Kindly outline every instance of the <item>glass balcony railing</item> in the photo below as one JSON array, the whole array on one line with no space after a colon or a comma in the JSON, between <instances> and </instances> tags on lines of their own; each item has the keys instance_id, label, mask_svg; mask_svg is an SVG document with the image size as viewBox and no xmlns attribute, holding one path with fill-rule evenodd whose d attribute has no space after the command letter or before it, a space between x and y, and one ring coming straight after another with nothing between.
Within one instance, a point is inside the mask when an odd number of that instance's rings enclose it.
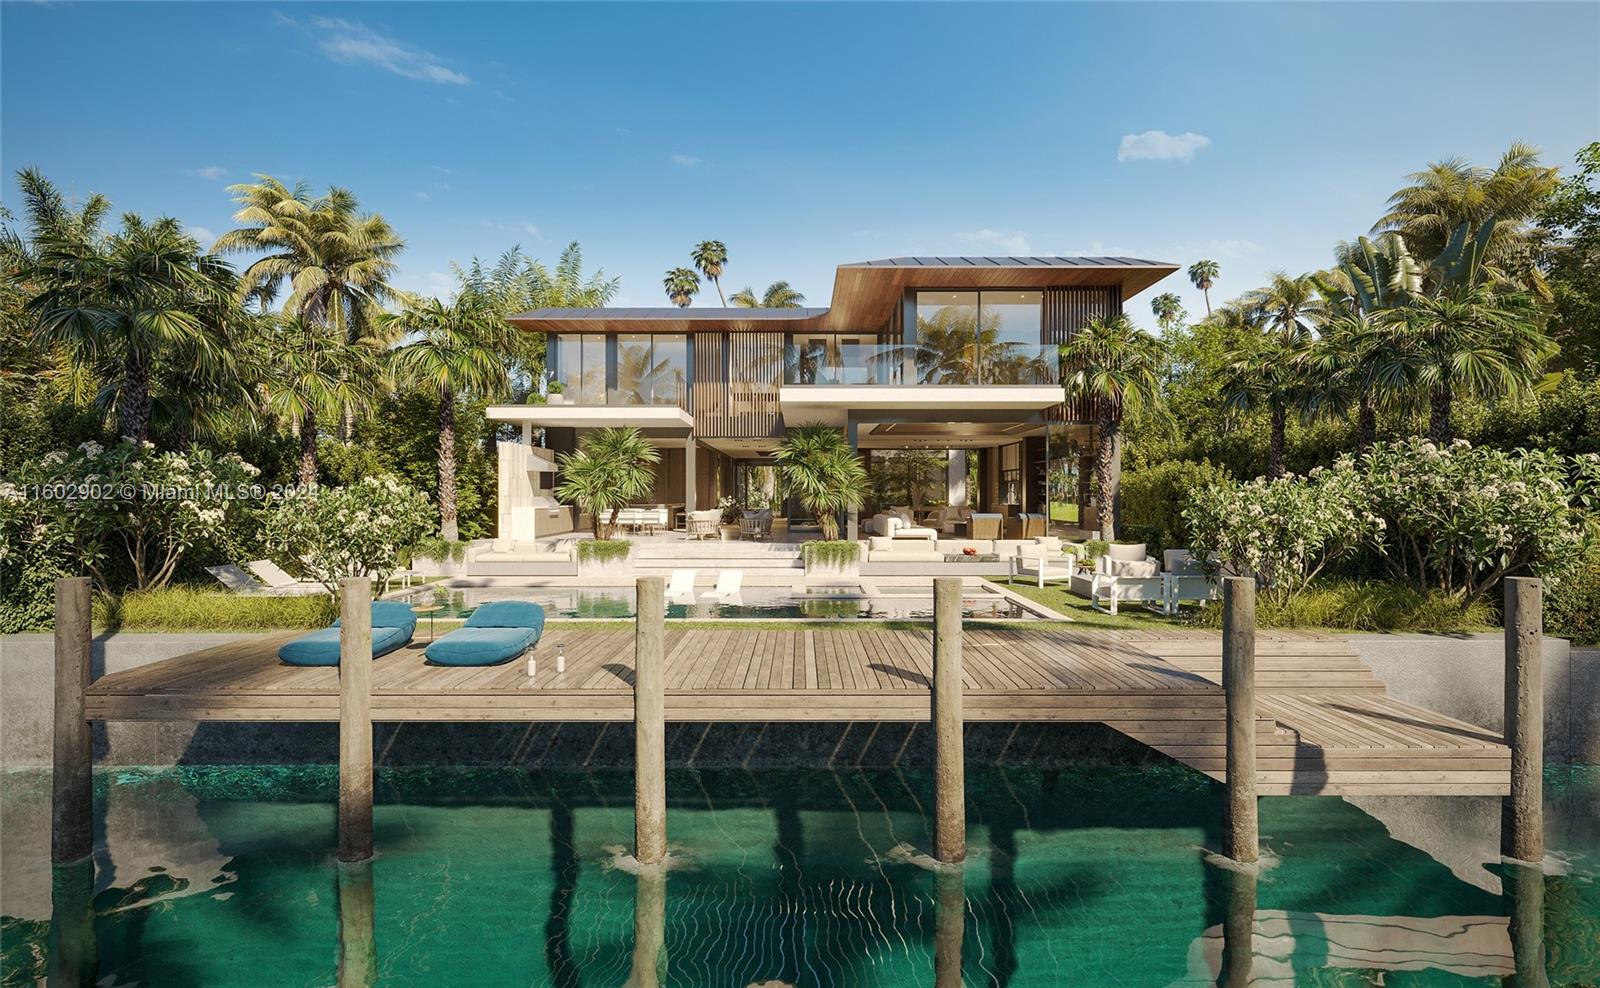
<instances>
[{"instance_id":1,"label":"glass balcony railing","mask_svg":"<svg viewBox=\"0 0 1600 988\"><path fill-rule=\"evenodd\" d=\"M937 347L909 344L791 344L785 348L784 384L797 385L877 385L900 386L935 385L991 386L996 385L1060 385L1061 377L1057 346L1030 344L993 343L950 347Z\"/></svg>"}]
</instances>

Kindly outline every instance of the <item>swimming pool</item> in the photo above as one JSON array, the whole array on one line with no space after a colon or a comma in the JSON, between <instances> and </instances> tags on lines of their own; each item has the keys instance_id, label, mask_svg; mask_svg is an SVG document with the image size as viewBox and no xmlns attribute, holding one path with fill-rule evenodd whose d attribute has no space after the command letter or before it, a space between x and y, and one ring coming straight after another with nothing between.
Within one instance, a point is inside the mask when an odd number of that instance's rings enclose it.
<instances>
[{"instance_id":1,"label":"swimming pool","mask_svg":"<svg viewBox=\"0 0 1600 988\"><path fill-rule=\"evenodd\" d=\"M682 619L809 619L930 620L934 609L930 584L876 583L869 589L857 584L840 584L797 592L788 587L747 586L729 600L700 597L691 602L668 602L667 617ZM578 587L574 586L507 586L463 587L437 586L419 589L401 597L420 609L422 617L453 618L467 617L478 604L493 600L525 600L541 604L549 616L573 619L609 619L633 617L637 592L633 586ZM969 587L963 591L963 614L968 619L1037 619L1042 615L989 587Z\"/></svg>"},{"instance_id":2,"label":"swimming pool","mask_svg":"<svg viewBox=\"0 0 1600 988\"><path fill-rule=\"evenodd\" d=\"M1008 987L1213 985L1240 923L1250 930L1254 985L1499 985L1514 961L1511 918L1522 901L1506 895L1492 834L1496 800L1383 798L1367 809L1333 797L1264 797L1260 831L1277 864L1246 888L1206 860L1202 847L1218 840L1222 789L1194 773L1172 768L968 769L969 860L957 879L943 880L914 862L930 839L931 776L920 770L669 771L671 848L685 865L654 886L615 866L616 849L632 843L632 779L627 771L380 769L375 824L378 854L370 866L337 866L332 858L337 772L331 767L193 768L100 773L96 785L103 817L90 870L49 871L47 773L9 773L5 790L3 959L8 984L43 980L55 918L59 950L76 950L102 984L236 986L372 983L399 986L759 985L926 986L940 964L959 966L959 983ZM1582 985L1600 974L1600 771L1554 768L1545 780L1552 851L1568 864L1542 881L1544 966L1551 985Z\"/></svg>"}]
</instances>

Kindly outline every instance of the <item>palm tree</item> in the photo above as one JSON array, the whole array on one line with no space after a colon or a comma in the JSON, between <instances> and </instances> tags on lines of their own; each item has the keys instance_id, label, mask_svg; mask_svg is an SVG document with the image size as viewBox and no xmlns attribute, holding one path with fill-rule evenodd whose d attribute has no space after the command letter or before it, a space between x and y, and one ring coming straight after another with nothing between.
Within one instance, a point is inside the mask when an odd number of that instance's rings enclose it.
<instances>
[{"instance_id":1,"label":"palm tree","mask_svg":"<svg viewBox=\"0 0 1600 988\"><path fill-rule=\"evenodd\" d=\"M803 306L805 299L804 295L791 287L790 283L784 279L770 284L762 295L758 298L751 287L747 286L732 296L732 304L737 307L756 308L797 308Z\"/></svg>"},{"instance_id":2,"label":"palm tree","mask_svg":"<svg viewBox=\"0 0 1600 988\"><path fill-rule=\"evenodd\" d=\"M1303 357L1308 387L1304 399L1307 416L1344 415L1353 406L1356 411L1357 453L1365 453L1376 441L1378 406L1382 403L1391 403L1400 396L1380 389L1374 371L1392 335L1380 320L1363 311L1345 310L1325 322L1317 339L1305 349ZM1316 378L1316 387L1310 387L1312 376Z\"/></svg>"},{"instance_id":3,"label":"palm tree","mask_svg":"<svg viewBox=\"0 0 1600 988\"><path fill-rule=\"evenodd\" d=\"M1203 292L1208 318L1212 313L1212 308L1209 301L1209 289L1215 282L1219 274L1219 265L1215 260L1201 259L1191 265L1187 272L1192 284Z\"/></svg>"},{"instance_id":4,"label":"palm tree","mask_svg":"<svg viewBox=\"0 0 1600 988\"><path fill-rule=\"evenodd\" d=\"M398 268L394 260L405 245L381 215L360 213L358 200L350 191L333 186L321 197L312 198L304 182L291 188L269 175L259 175L256 183L237 184L229 188L240 207L232 219L242 225L218 238L216 251L264 253L248 266L240 279L239 297L266 300L276 296L286 281L291 291L283 304L287 312L328 326L351 342L381 346L393 341L379 340L371 333L385 302L409 300L389 283ZM354 407L346 410L341 432L347 442L353 429Z\"/></svg>"},{"instance_id":5,"label":"palm tree","mask_svg":"<svg viewBox=\"0 0 1600 988\"><path fill-rule=\"evenodd\" d=\"M326 327L297 316L270 318L263 338L266 374L260 384L267 409L290 422L299 439L298 484L309 487L317 483L319 470L317 449L318 417L339 419L345 408L373 397L369 384L377 375L368 365L378 358L371 348L351 343Z\"/></svg>"},{"instance_id":6,"label":"palm tree","mask_svg":"<svg viewBox=\"0 0 1600 988\"><path fill-rule=\"evenodd\" d=\"M678 267L668 271L663 280L663 285L669 298L672 302L680 307L689 307L701 284L699 276L693 269Z\"/></svg>"},{"instance_id":7,"label":"palm tree","mask_svg":"<svg viewBox=\"0 0 1600 988\"><path fill-rule=\"evenodd\" d=\"M1259 314L1254 315L1256 331L1244 335L1236 346L1223 356L1220 389L1225 409L1236 412L1265 410L1269 413L1270 429L1267 475L1275 480L1285 474L1286 425L1290 411L1305 405L1309 391L1307 361L1308 337L1289 335L1277 330ZM1248 312L1231 317L1233 321L1250 323L1252 315Z\"/></svg>"},{"instance_id":8,"label":"palm tree","mask_svg":"<svg viewBox=\"0 0 1600 988\"><path fill-rule=\"evenodd\" d=\"M396 335L416 338L393 352L392 359L401 379L436 391L439 398L438 476L441 537L450 542L459 538L455 447L456 401L462 393L493 396L506 390L509 372L502 356L506 346L506 323L492 307L471 294L464 294L448 306L435 299L383 318Z\"/></svg>"},{"instance_id":9,"label":"palm tree","mask_svg":"<svg viewBox=\"0 0 1600 988\"><path fill-rule=\"evenodd\" d=\"M1485 399L1526 389L1538 380L1544 364L1556 351L1552 340L1545 334L1541 313L1526 293L1499 294L1487 283L1453 285L1440 292L1416 296L1407 305L1384 311L1384 321L1395 334L1394 345L1382 353L1373 369L1374 378L1393 388L1421 388L1428 395L1429 439L1437 444L1448 444L1453 438L1451 419L1455 397L1465 394Z\"/></svg>"},{"instance_id":10,"label":"palm tree","mask_svg":"<svg viewBox=\"0 0 1600 988\"><path fill-rule=\"evenodd\" d=\"M1535 263L1535 250L1544 233L1536 223L1550 195L1559 185L1558 169L1541 164L1538 148L1518 142L1511 145L1493 169L1475 166L1458 157L1431 163L1426 169L1408 176L1409 183L1390 196L1388 211L1374 224L1373 232L1398 231L1414 255L1425 259L1439 256L1464 224L1474 229L1490 224L1492 240L1484 262L1490 276L1500 283L1547 297L1548 289Z\"/></svg>"},{"instance_id":11,"label":"palm tree","mask_svg":"<svg viewBox=\"0 0 1600 988\"><path fill-rule=\"evenodd\" d=\"M1154 297L1151 302L1152 311L1164 335L1170 333L1186 316L1179 297L1174 293L1168 292Z\"/></svg>"},{"instance_id":12,"label":"palm tree","mask_svg":"<svg viewBox=\"0 0 1600 988\"><path fill-rule=\"evenodd\" d=\"M1303 341L1311 336L1314 322L1323 314L1324 306L1317 280L1312 274L1292 277L1281 271L1272 273L1268 286L1246 294L1243 303L1259 315L1262 327L1276 332L1289 341Z\"/></svg>"},{"instance_id":13,"label":"palm tree","mask_svg":"<svg viewBox=\"0 0 1600 988\"><path fill-rule=\"evenodd\" d=\"M579 505L582 510L590 514L595 538L609 539L613 533L618 512L630 502L648 496L655 487L655 467L660 458L658 450L634 427L599 428L585 436L576 452L559 454L560 479L554 491L561 500Z\"/></svg>"},{"instance_id":14,"label":"palm tree","mask_svg":"<svg viewBox=\"0 0 1600 988\"><path fill-rule=\"evenodd\" d=\"M713 282L723 308L728 305L721 291L719 279L727 264L727 253L725 245L721 241L711 240L698 243L691 254L692 263L698 271Z\"/></svg>"},{"instance_id":15,"label":"palm tree","mask_svg":"<svg viewBox=\"0 0 1600 988\"><path fill-rule=\"evenodd\" d=\"M1120 315L1092 320L1067 343L1060 346L1060 355L1067 372L1064 382L1067 401L1090 400L1097 413L1096 479L1099 492L1101 538L1114 539L1120 523L1121 427L1126 413L1157 404L1160 393L1160 375L1166 361L1166 343L1138 329L1126 315Z\"/></svg>"},{"instance_id":16,"label":"palm tree","mask_svg":"<svg viewBox=\"0 0 1600 988\"><path fill-rule=\"evenodd\" d=\"M194 376L206 377L223 362L238 314L234 301L235 279L231 268L219 258L203 252L175 219L164 217L150 223L131 213L124 216L121 230L109 236L79 220L97 220L99 211L87 210L75 219L63 213L54 216L47 183L31 187L29 210L45 226L37 232L21 277L36 289L24 307L42 344L64 347L78 364L95 368L103 378L115 378L103 391L102 402L118 414L122 436L142 442L149 438L153 407L151 382L158 360L180 353Z\"/></svg>"},{"instance_id":17,"label":"palm tree","mask_svg":"<svg viewBox=\"0 0 1600 988\"><path fill-rule=\"evenodd\" d=\"M775 453L779 483L788 495L796 497L817 519L825 540L839 539L839 515L859 509L871 489L867 473L860 459L850 447L843 431L835 427L818 424L800 424L788 428Z\"/></svg>"}]
</instances>

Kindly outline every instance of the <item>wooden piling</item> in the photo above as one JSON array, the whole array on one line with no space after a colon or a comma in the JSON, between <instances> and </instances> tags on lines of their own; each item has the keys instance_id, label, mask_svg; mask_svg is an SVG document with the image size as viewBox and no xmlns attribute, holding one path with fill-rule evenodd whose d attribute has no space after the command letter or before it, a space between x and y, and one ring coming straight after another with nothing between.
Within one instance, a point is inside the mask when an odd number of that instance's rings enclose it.
<instances>
[{"instance_id":1,"label":"wooden piling","mask_svg":"<svg viewBox=\"0 0 1600 988\"><path fill-rule=\"evenodd\" d=\"M1503 800L1501 848L1503 856L1530 863L1540 863L1544 854L1542 797L1543 739L1542 614L1542 583L1537 578L1513 577L1505 580L1504 634L1505 646L1505 738L1511 753L1510 794Z\"/></svg>"},{"instance_id":2,"label":"wooden piling","mask_svg":"<svg viewBox=\"0 0 1600 988\"><path fill-rule=\"evenodd\" d=\"M1259 847L1257 804L1255 671L1255 581L1248 577L1229 577L1224 579L1223 654L1222 680L1226 706L1226 789L1223 833L1224 854L1235 861L1248 864L1258 861Z\"/></svg>"},{"instance_id":3,"label":"wooden piling","mask_svg":"<svg viewBox=\"0 0 1600 988\"><path fill-rule=\"evenodd\" d=\"M964 776L962 656L962 580L958 577L939 577L934 579L934 643L932 701L932 725L934 736L934 782L935 786L934 857L941 862L962 862L966 856Z\"/></svg>"},{"instance_id":4,"label":"wooden piling","mask_svg":"<svg viewBox=\"0 0 1600 988\"><path fill-rule=\"evenodd\" d=\"M371 713L372 645L371 608L372 586L369 578L348 578L340 581L341 597L339 683L340 696L339 757L338 858L346 862L364 861L373 855L373 739Z\"/></svg>"},{"instance_id":5,"label":"wooden piling","mask_svg":"<svg viewBox=\"0 0 1600 988\"><path fill-rule=\"evenodd\" d=\"M935 957L935 988L961 988L965 984L962 972L964 929L966 910L964 890L964 874L958 870L936 872Z\"/></svg>"},{"instance_id":6,"label":"wooden piling","mask_svg":"<svg viewBox=\"0 0 1600 988\"><path fill-rule=\"evenodd\" d=\"M1509 924L1508 934L1511 943L1514 974L1506 983L1520 988L1546 986L1546 954L1544 938L1545 910L1545 876L1541 866L1508 861L1504 867L1502 875L1504 897L1508 900Z\"/></svg>"},{"instance_id":7,"label":"wooden piling","mask_svg":"<svg viewBox=\"0 0 1600 988\"><path fill-rule=\"evenodd\" d=\"M58 579L56 586L54 643L54 724L52 792L52 860L59 865L89 858L93 845L92 810L92 753L90 728L85 713L85 693L90 681L91 641L90 580L82 577Z\"/></svg>"},{"instance_id":8,"label":"wooden piling","mask_svg":"<svg viewBox=\"0 0 1600 988\"><path fill-rule=\"evenodd\" d=\"M99 984L98 948L94 922L95 917L94 896L95 863L91 858L85 857L74 862L52 866L51 909L46 984L50 986L86 986Z\"/></svg>"},{"instance_id":9,"label":"wooden piling","mask_svg":"<svg viewBox=\"0 0 1600 988\"><path fill-rule=\"evenodd\" d=\"M1226 898L1226 910L1223 923L1223 946L1220 971L1217 984L1226 988L1246 988L1253 983L1254 929L1254 917L1258 903L1257 877L1253 872L1228 868L1222 870L1222 880Z\"/></svg>"},{"instance_id":10,"label":"wooden piling","mask_svg":"<svg viewBox=\"0 0 1600 988\"><path fill-rule=\"evenodd\" d=\"M660 577L642 577L637 580L636 635L634 682L636 778L635 858L642 864L658 864L665 859L667 847L666 823L664 694L665 628L664 580Z\"/></svg>"},{"instance_id":11,"label":"wooden piling","mask_svg":"<svg viewBox=\"0 0 1600 988\"><path fill-rule=\"evenodd\" d=\"M665 923L665 895L666 875L660 871L642 872L636 876L636 892L634 918L634 945L626 988L657 988L669 982L666 976Z\"/></svg>"},{"instance_id":12,"label":"wooden piling","mask_svg":"<svg viewBox=\"0 0 1600 988\"><path fill-rule=\"evenodd\" d=\"M375 901L371 861L338 864L337 883L339 918L339 950L336 975L337 988L370 988L378 983L375 938Z\"/></svg>"}]
</instances>

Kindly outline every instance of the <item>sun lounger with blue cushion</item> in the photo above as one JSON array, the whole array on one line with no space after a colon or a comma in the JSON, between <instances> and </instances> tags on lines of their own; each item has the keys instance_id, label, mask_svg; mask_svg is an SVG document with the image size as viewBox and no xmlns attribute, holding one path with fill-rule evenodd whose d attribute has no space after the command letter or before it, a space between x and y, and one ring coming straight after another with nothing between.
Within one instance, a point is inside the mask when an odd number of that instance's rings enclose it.
<instances>
[{"instance_id":1,"label":"sun lounger with blue cushion","mask_svg":"<svg viewBox=\"0 0 1600 988\"><path fill-rule=\"evenodd\" d=\"M426 659L433 664L457 666L497 665L516 658L535 646L541 634L544 621L544 609L539 604L527 601L490 601L477 607L461 629L447 633L429 645L425 651Z\"/></svg>"},{"instance_id":2,"label":"sun lounger with blue cushion","mask_svg":"<svg viewBox=\"0 0 1600 988\"><path fill-rule=\"evenodd\" d=\"M376 601L372 605L372 657L376 658L410 643L415 628L417 617L408 605L399 601ZM278 653L281 660L287 664L305 666L338 666L340 651L340 623L336 621L332 626L298 637L282 646Z\"/></svg>"}]
</instances>

